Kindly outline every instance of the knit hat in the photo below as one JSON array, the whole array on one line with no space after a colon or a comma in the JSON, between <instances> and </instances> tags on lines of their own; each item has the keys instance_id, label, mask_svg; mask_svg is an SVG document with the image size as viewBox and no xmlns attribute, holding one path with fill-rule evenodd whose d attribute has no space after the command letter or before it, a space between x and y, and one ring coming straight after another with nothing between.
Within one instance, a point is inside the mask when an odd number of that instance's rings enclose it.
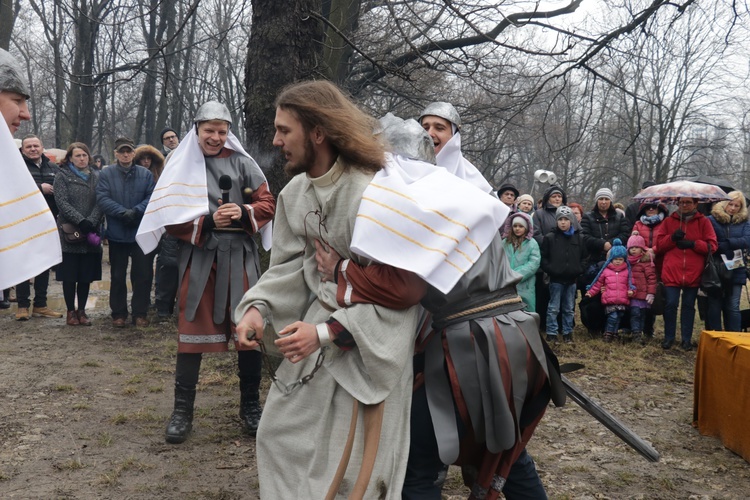
<instances>
[{"instance_id":1,"label":"knit hat","mask_svg":"<svg viewBox=\"0 0 750 500\"><path fill-rule=\"evenodd\" d=\"M612 191L610 189L606 188L601 188L596 192L595 196L595 200L599 200L601 198L606 198L610 200L610 201L614 199L614 195Z\"/></svg>"},{"instance_id":2,"label":"knit hat","mask_svg":"<svg viewBox=\"0 0 750 500\"><path fill-rule=\"evenodd\" d=\"M164 135L168 132L172 132L176 134L174 135L177 135L177 132L173 129L169 127L165 127L161 132L159 136L160 138L160 142L163 142L164 138L163 140Z\"/></svg>"},{"instance_id":3,"label":"knit hat","mask_svg":"<svg viewBox=\"0 0 750 500\"><path fill-rule=\"evenodd\" d=\"M524 194L517 197L516 201L517 205L523 201L528 201L532 203L532 207L535 203L534 198L529 194Z\"/></svg>"},{"instance_id":4,"label":"knit hat","mask_svg":"<svg viewBox=\"0 0 750 500\"><path fill-rule=\"evenodd\" d=\"M627 259L627 247L623 246L622 242L618 237L613 240L612 246L608 253L608 257L607 261L608 263L612 260L616 258L620 258ZM635 236L642 239L644 239L639 236Z\"/></svg>"},{"instance_id":5,"label":"knit hat","mask_svg":"<svg viewBox=\"0 0 750 500\"><path fill-rule=\"evenodd\" d=\"M528 229L525 238L530 240L532 237L532 233L531 229L533 226L533 222L531 218L528 214L518 211L520 212L515 212L509 215L505 221L502 230L502 237L507 238L512 232L512 227L514 224L521 223Z\"/></svg>"},{"instance_id":6,"label":"knit hat","mask_svg":"<svg viewBox=\"0 0 750 500\"><path fill-rule=\"evenodd\" d=\"M648 249L645 242L644 238L638 234L634 234L629 237L627 244L627 249L637 247L647 251Z\"/></svg>"},{"instance_id":7,"label":"knit hat","mask_svg":"<svg viewBox=\"0 0 750 500\"><path fill-rule=\"evenodd\" d=\"M562 206L558 207L556 211L555 216L556 221L562 218L566 218L571 221L573 221L575 216L569 206Z\"/></svg>"}]
</instances>

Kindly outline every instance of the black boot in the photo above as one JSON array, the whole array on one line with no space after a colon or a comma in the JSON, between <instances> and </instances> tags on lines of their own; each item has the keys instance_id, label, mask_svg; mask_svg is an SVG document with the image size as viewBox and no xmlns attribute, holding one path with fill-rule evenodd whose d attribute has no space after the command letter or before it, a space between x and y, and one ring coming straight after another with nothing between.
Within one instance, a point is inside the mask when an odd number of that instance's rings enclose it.
<instances>
[{"instance_id":1,"label":"black boot","mask_svg":"<svg viewBox=\"0 0 750 500\"><path fill-rule=\"evenodd\" d=\"M191 432L195 397L196 392L195 387L188 388L175 383L175 394L174 409L167 426L165 436L166 442L176 444L184 442Z\"/></svg>"},{"instance_id":2,"label":"black boot","mask_svg":"<svg viewBox=\"0 0 750 500\"><path fill-rule=\"evenodd\" d=\"M262 412L262 408L259 401L259 388L257 382L246 381L240 380L241 397L239 415L244 431L251 436L256 436Z\"/></svg>"}]
</instances>

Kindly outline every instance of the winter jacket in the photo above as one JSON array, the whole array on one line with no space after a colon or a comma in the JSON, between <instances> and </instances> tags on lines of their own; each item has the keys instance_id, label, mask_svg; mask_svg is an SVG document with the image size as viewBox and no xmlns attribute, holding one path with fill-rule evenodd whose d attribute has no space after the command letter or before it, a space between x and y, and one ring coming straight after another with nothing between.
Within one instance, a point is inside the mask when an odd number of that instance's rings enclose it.
<instances>
[{"instance_id":1,"label":"winter jacket","mask_svg":"<svg viewBox=\"0 0 750 500\"><path fill-rule=\"evenodd\" d=\"M649 255L644 253L639 261L631 264L631 270L632 282L636 289L631 299L646 300L648 294L656 295L657 278L656 269Z\"/></svg>"},{"instance_id":2,"label":"winter jacket","mask_svg":"<svg viewBox=\"0 0 750 500\"><path fill-rule=\"evenodd\" d=\"M516 286L517 291L523 300L527 305L529 311L535 312L535 275L540 265L541 258L539 246L532 237L523 241L519 249L515 249L508 239L504 239L504 249L512 269L524 277Z\"/></svg>"},{"instance_id":3,"label":"winter jacket","mask_svg":"<svg viewBox=\"0 0 750 500\"><path fill-rule=\"evenodd\" d=\"M630 226L625 216L619 213L611 206L605 218L596 208L593 210L584 214L581 221L581 231L585 239L591 262L595 263L607 260L607 252L604 248L605 243L611 243L617 238L626 243L630 234Z\"/></svg>"},{"instance_id":4,"label":"winter jacket","mask_svg":"<svg viewBox=\"0 0 750 500\"><path fill-rule=\"evenodd\" d=\"M54 182L54 195L60 213L57 218L58 228L64 223L71 223L78 226L85 218L98 229L103 221L103 214L97 203L96 189L99 172L92 168L88 181L85 181L71 171L66 165L64 168L60 168ZM68 253L85 253L102 252L101 245L93 246L86 243L66 243L60 228L62 251Z\"/></svg>"},{"instance_id":5,"label":"winter jacket","mask_svg":"<svg viewBox=\"0 0 750 500\"><path fill-rule=\"evenodd\" d=\"M21 154L24 160L30 173L41 192L43 183L51 184L54 188L54 183L56 176L60 170L57 164L53 162L44 154L41 155L41 163L38 167L34 161ZM54 217L58 216L58 208L55 199L54 194L43 194L44 197Z\"/></svg>"},{"instance_id":6,"label":"winter jacket","mask_svg":"<svg viewBox=\"0 0 750 500\"><path fill-rule=\"evenodd\" d=\"M146 156L150 156L152 161L150 167L148 169L154 177L154 182L157 182L164 168L165 160L161 152L155 148L149 145L142 145L135 149L135 155L133 161L134 164L143 166L142 163L142 159Z\"/></svg>"},{"instance_id":7,"label":"winter jacket","mask_svg":"<svg viewBox=\"0 0 750 500\"><path fill-rule=\"evenodd\" d=\"M661 270L663 262L663 255L656 255L656 236L657 230L661 222L653 224L646 224L640 220L646 215L646 208L649 204L641 204L637 216L638 219L633 226L631 234L638 234L644 238L646 245L654 253L654 263L656 267L657 276L657 280L659 280ZM658 212L663 214L664 218L668 217L669 213L665 204L657 204Z\"/></svg>"},{"instance_id":8,"label":"winter jacket","mask_svg":"<svg viewBox=\"0 0 750 500\"><path fill-rule=\"evenodd\" d=\"M566 235L557 227L544 237L541 249L541 269L549 275L551 281L558 283L567 284L575 283L577 278L584 272L584 264L587 254L582 235L577 231L570 235Z\"/></svg>"},{"instance_id":9,"label":"winter jacket","mask_svg":"<svg viewBox=\"0 0 750 500\"><path fill-rule=\"evenodd\" d=\"M748 212L745 206L735 215L731 216L726 213L725 208L728 202L718 202L713 208L709 219L715 232L718 244L718 248L717 255L722 254L731 260L735 250L746 250L750 249L750 224L748 221ZM732 284L745 284L747 277L744 267L732 270Z\"/></svg>"},{"instance_id":10,"label":"winter jacket","mask_svg":"<svg viewBox=\"0 0 750 500\"><path fill-rule=\"evenodd\" d=\"M595 296L603 289L601 300L602 305L628 305L630 301L628 294L630 289L629 270L626 262L616 265L613 263L608 264L602 271L597 280L586 293L591 296Z\"/></svg>"},{"instance_id":11,"label":"winter jacket","mask_svg":"<svg viewBox=\"0 0 750 500\"><path fill-rule=\"evenodd\" d=\"M107 220L106 238L113 242L124 243L130 243L135 242L135 235L155 185L152 173L145 168L134 164L130 168L126 169L116 164L104 168L100 175L96 191L98 204L106 216ZM132 221L127 221L123 216L128 209L134 209L137 217Z\"/></svg>"},{"instance_id":12,"label":"winter jacket","mask_svg":"<svg viewBox=\"0 0 750 500\"><path fill-rule=\"evenodd\" d=\"M717 240L711 221L698 211L686 223L682 218L679 210L668 217L658 226L656 240L656 255L663 255L663 264L661 272L661 279L665 286L680 287L698 287L709 251L714 252L717 248ZM693 241L696 243L693 248L680 249L672 239L672 235L679 229L685 232L684 240Z\"/></svg>"}]
</instances>

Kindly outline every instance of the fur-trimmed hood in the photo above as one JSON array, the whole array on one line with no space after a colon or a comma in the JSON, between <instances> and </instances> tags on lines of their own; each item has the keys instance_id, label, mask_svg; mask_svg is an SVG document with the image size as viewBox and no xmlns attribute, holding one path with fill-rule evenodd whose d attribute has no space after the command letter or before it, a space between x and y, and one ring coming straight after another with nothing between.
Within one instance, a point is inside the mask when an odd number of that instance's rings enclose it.
<instances>
[{"instance_id":1,"label":"fur-trimmed hood","mask_svg":"<svg viewBox=\"0 0 750 500\"><path fill-rule=\"evenodd\" d=\"M146 156L150 156L152 162L150 167L148 168L154 176L156 182L163 171L165 160L163 154L157 149L149 145L142 145L135 149L134 163L141 166L141 160Z\"/></svg>"},{"instance_id":2,"label":"fur-trimmed hood","mask_svg":"<svg viewBox=\"0 0 750 500\"><path fill-rule=\"evenodd\" d=\"M731 200L722 201L715 204L710 213L719 224L740 224L745 223L748 219L748 213L747 206L744 194L739 191L733 191L728 194L732 200L738 198L741 203L741 207L738 213L731 217L726 211L726 207Z\"/></svg>"},{"instance_id":3,"label":"fur-trimmed hood","mask_svg":"<svg viewBox=\"0 0 750 500\"><path fill-rule=\"evenodd\" d=\"M531 218L528 214L519 211L511 214L507 217L504 223L502 231L502 237L507 238L512 232L512 228L513 220L517 218L523 219L527 224L527 232L524 238L528 240L532 239L533 227L533 223Z\"/></svg>"}]
</instances>

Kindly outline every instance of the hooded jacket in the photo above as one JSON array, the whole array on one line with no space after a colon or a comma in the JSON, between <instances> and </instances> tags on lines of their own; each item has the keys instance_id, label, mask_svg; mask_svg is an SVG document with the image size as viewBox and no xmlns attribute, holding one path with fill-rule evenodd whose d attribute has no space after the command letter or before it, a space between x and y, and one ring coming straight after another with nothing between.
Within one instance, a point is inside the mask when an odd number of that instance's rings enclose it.
<instances>
[{"instance_id":1,"label":"hooded jacket","mask_svg":"<svg viewBox=\"0 0 750 500\"><path fill-rule=\"evenodd\" d=\"M750 224L748 221L748 213L746 205L743 200L742 206L739 212L733 216L726 213L726 207L729 201L723 201L715 204L709 217L708 216L716 235L718 246L718 253L725 255L727 258L732 259L735 250L746 250L750 249ZM744 268L738 268L733 270L732 279L733 284L743 284L747 281L747 276Z\"/></svg>"},{"instance_id":2,"label":"hooded jacket","mask_svg":"<svg viewBox=\"0 0 750 500\"><path fill-rule=\"evenodd\" d=\"M156 183L163 171L165 162L164 155L155 148L149 145L143 145L135 149L134 164L142 166L142 159L146 156L150 156L152 161L150 167L147 168L152 174Z\"/></svg>"},{"instance_id":3,"label":"hooded jacket","mask_svg":"<svg viewBox=\"0 0 750 500\"><path fill-rule=\"evenodd\" d=\"M537 209L532 216L533 226L534 227L533 236L540 247L544 238L544 236L556 228L557 224L555 215L557 208L549 204L550 195L552 191L559 190L562 194L562 205L567 205L567 195L563 189L556 185L551 185L544 193L542 200L542 208ZM576 221L572 221L575 228L578 230L580 229Z\"/></svg>"},{"instance_id":4,"label":"hooded jacket","mask_svg":"<svg viewBox=\"0 0 750 500\"><path fill-rule=\"evenodd\" d=\"M657 281L656 269L651 257L648 253L643 253L640 259L635 262L630 262L631 266L632 283L636 288L632 299L646 300L648 294L655 295L656 291Z\"/></svg>"},{"instance_id":5,"label":"hooded jacket","mask_svg":"<svg viewBox=\"0 0 750 500\"><path fill-rule=\"evenodd\" d=\"M663 265L661 271L661 278L665 286L680 287L699 287L708 253L716 251L717 247L716 235L710 220L698 211L686 222L682 217L679 210L668 217L658 226L656 240L656 255L663 255ZM694 241L696 245L692 248L679 249L671 237L679 228L686 233L684 239Z\"/></svg>"}]
</instances>

